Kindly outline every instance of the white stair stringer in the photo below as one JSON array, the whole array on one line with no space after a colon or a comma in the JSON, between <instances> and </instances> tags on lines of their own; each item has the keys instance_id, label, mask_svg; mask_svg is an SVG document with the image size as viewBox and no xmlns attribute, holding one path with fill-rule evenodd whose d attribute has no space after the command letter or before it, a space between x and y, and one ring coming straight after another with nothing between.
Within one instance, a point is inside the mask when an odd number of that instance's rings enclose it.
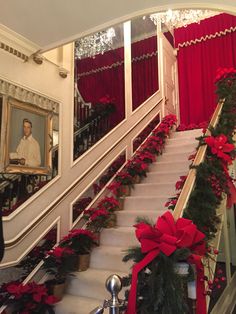
<instances>
[{"instance_id":1,"label":"white stair stringer","mask_svg":"<svg viewBox=\"0 0 236 314\"><path fill-rule=\"evenodd\" d=\"M117 216L117 225L115 228L105 229L101 233L100 246L93 249L91 255L90 268L84 272L77 272L70 278L66 294L62 301L55 306L56 314L89 314L92 309L102 304L105 298L110 298L105 288L105 282L108 276L115 273L121 276L127 275L130 271L132 264L131 262L123 263L122 260L125 251L130 247L138 245L133 226L137 216L150 218L154 223L158 217L166 211L165 204L169 197L175 196L175 184L181 175L187 175L190 163L188 156L194 152L194 149L197 145L195 138L201 135L201 130L188 131L173 133L170 139L168 140L163 154L157 158L157 162L150 165L147 175L140 184L135 185L130 197L126 197L124 204L124 210L116 212ZM123 298L123 291L119 298Z\"/></svg>"}]
</instances>

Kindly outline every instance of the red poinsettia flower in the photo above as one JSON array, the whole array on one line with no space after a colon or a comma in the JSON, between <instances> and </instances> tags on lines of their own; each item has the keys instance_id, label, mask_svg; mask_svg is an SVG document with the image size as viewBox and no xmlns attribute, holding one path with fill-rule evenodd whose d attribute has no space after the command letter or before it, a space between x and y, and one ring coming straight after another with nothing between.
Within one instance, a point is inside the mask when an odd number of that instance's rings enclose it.
<instances>
[{"instance_id":1,"label":"red poinsettia flower","mask_svg":"<svg viewBox=\"0 0 236 314\"><path fill-rule=\"evenodd\" d=\"M220 135L216 137L210 136L204 139L206 143L211 149L212 154L216 155L220 158L228 163L231 163L232 161L231 157L226 153L228 153L232 152L235 148L234 145L227 142L228 141L227 137L223 134Z\"/></svg>"},{"instance_id":2,"label":"red poinsettia flower","mask_svg":"<svg viewBox=\"0 0 236 314\"><path fill-rule=\"evenodd\" d=\"M46 304L52 305L58 302L59 301L58 298L53 295L50 295L46 297L44 301L45 301Z\"/></svg>"},{"instance_id":3,"label":"red poinsettia flower","mask_svg":"<svg viewBox=\"0 0 236 314\"><path fill-rule=\"evenodd\" d=\"M109 212L105 209L100 209L96 210L90 218L91 221L93 221L100 217L107 217L109 216Z\"/></svg>"},{"instance_id":4,"label":"red poinsettia flower","mask_svg":"<svg viewBox=\"0 0 236 314\"><path fill-rule=\"evenodd\" d=\"M175 188L177 189L175 190L181 190L182 189L185 182L187 178L187 176L180 176L180 180L176 182Z\"/></svg>"},{"instance_id":5,"label":"red poinsettia flower","mask_svg":"<svg viewBox=\"0 0 236 314\"><path fill-rule=\"evenodd\" d=\"M52 250L46 253L49 255L51 255L55 257L60 259L64 254L68 254L69 255L74 254L74 251L72 249L65 247L60 247L58 246L56 247Z\"/></svg>"},{"instance_id":6,"label":"red poinsettia flower","mask_svg":"<svg viewBox=\"0 0 236 314\"><path fill-rule=\"evenodd\" d=\"M12 283L14 284L9 284L6 289L8 289L6 290L17 298L19 298L24 294L29 292L30 291L30 287L27 285L23 285L22 283L18 284L16 283Z\"/></svg>"},{"instance_id":7,"label":"red poinsettia flower","mask_svg":"<svg viewBox=\"0 0 236 314\"><path fill-rule=\"evenodd\" d=\"M226 78L231 78L235 77L236 73L236 70L233 68L220 68L217 70L217 74L215 79L215 83L216 83Z\"/></svg>"}]
</instances>

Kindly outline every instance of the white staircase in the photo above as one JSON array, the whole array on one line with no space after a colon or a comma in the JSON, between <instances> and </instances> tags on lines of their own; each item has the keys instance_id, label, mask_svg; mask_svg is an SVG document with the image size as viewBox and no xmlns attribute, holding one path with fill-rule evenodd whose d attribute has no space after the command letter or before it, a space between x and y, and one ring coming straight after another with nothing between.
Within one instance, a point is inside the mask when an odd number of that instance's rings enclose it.
<instances>
[{"instance_id":1,"label":"white staircase","mask_svg":"<svg viewBox=\"0 0 236 314\"><path fill-rule=\"evenodd\" d=\"M67 293L61 302L56 305L56 314L89 314L91 310L101 304L105 298L110 298L104 286L108 276L115 273L121 276L128 275L131 265L131 263L122 263L123 251L129 247L138 244L135 237L133 225L137 216L144 216L150 218L155 222L158 216L162 214L167 209L163 206L169 198L175 194L175 184L181 175L187 175L189 165L188 156L194 152L197 142L193 139L201 135L201 130L189 131L174 133L167 143L164 154L158 157L158 160L150 166L147 176L141 183L136 185L130 197L126 197L123 211L117 212L117 227L112 229L104 229L101 234L100 246L92 250L90 267L87 271L74 273L74 277L71 278L67 289ZM121 292L120 297L123 297Z\"/></svg>"}]
</instances>

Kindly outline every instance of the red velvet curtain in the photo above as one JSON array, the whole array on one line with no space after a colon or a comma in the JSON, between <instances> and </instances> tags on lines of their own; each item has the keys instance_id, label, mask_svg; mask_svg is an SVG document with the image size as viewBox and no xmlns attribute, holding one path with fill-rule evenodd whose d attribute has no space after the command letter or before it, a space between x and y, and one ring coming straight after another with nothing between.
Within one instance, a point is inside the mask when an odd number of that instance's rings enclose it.
<instances>
[{"instance_id":1,"label":"red velvet curtain","mask_svg":"<svg viewBox=\"0 0 236 314\"><path fill-rule=\"evenodd\" d=\"M133 110L135 109L140 105L154 93L158 90L158 67L156 51L157 51L157 38L158 37L154 36L137 42L132 43L132 90ZM147 55L147 57L141 58L139 57Z\"/></svg>"},{"instance_id":2,"label":"red velvet curtain","mask_svg":"<svg viewBox=\"0 0 236 314\"><path fill-rule=\"evenodd\" d=\"M177 60L178 60L179 82L180 106L180 116L181 124L199 123L210 119L216 105L216 101L214 81L216 74L216 70L220 67L236 67L236 31L224 35L185 47L179 48ZM192 24L186 27L180 28L175 30L175 45L177 48L179 44L198 38L228 29L236 26L236 17L226 14L221 14L202 21L200 24Z\"/></svg>"},{"instance_id":3,"label":"red velvet curtain","mask_svg":"<svg viewBox=\"0 0 236 314\"><path fill-rule=\"evenodd\" d=\"M124 47L109 51L108 51L103 54L98 55L94 58L87 58L76 61L76 69L78 80L78 88L83 98L86 102L90 102L94 103L98 102L100 98L104 97L105 95L109 95L113 99L116 106L116 111L111 117L111 126L115 126L124 119L125 115L124 73ZM117 66L99 71L100 72L92 72L88 75L80 76L80 74L94 70L100 69L103 67L110 66L116 63L120 63Z\"/></svg>"}]
</instances>

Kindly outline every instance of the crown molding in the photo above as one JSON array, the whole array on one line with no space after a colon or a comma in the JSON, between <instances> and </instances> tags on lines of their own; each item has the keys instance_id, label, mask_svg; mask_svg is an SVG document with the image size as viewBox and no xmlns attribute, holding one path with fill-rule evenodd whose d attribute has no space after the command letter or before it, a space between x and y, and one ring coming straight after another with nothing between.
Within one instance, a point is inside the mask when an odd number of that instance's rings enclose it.
<instances>
[{"instance_id":1,"label":"crown molding","mask_svg":"<svg viewBox=\"0 0 236 314\"><path fill-rule=\"evenodd\" d=\"M30 56L40 50L40 47L27 39L21 35L13 31L2 24L0 24L0 49L2 49L8 52L25 61L27 61Z\"/></svg>"}]
</instances>

